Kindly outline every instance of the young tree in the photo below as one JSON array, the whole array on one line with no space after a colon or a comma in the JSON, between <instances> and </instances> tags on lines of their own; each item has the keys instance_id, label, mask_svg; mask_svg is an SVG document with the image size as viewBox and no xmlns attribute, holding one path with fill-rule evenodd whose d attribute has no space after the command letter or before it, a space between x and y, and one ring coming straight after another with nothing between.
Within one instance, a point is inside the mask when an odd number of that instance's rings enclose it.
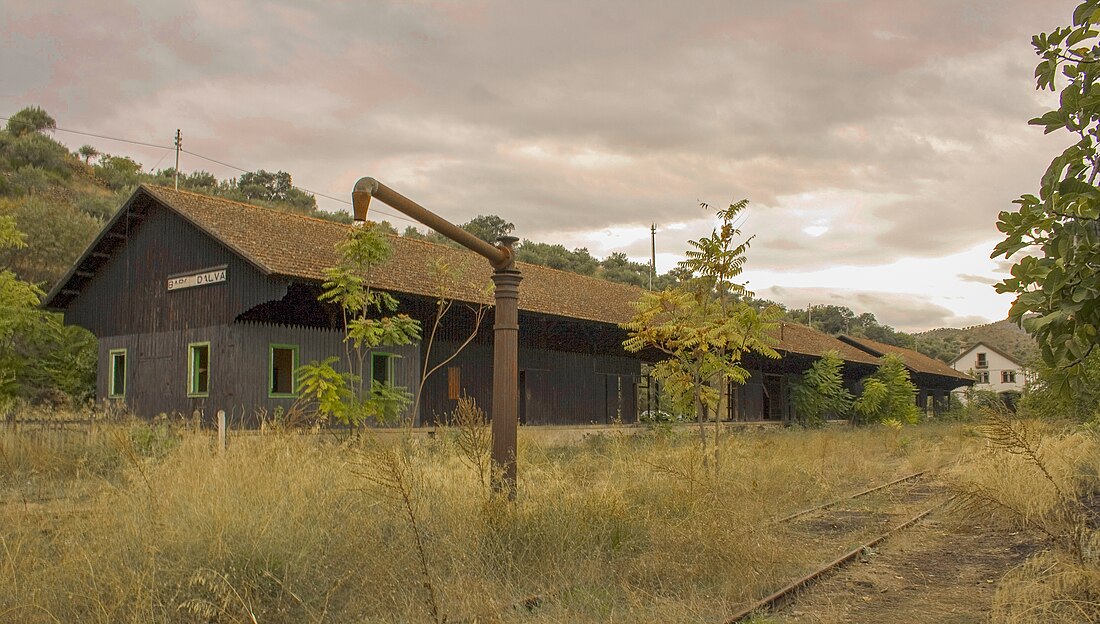
<instances>
[{"instance_id":1,"label":"young tree","mask_svg":"<svg viewBox=\"0 0 1100 624\"><path fill-rule=\"evenodd\" d=\"M441 260L437 260L431 267L436 289L436 309L432 326L425 343L421 376L411 411L414 415L420 407L424 387L429 377L453 360L476 338L483 321L491 306L484 304L464 304L473 317L472 330L460 344L449 354L432 366L431 361L432 352L436 342L436 337L444 319L456 303L450 296L456 283L463 278L463 270ZM484 293L488 295L492 288L492 283L487 283Z\"/></svg>"},{"instance_id":2,"label":"young tree","mask_svg":"<svg viewBox=\"0 0 1100 624\"><path fill-rule=\"evenodd\" d=\"M852 405L853 397L843 385L842 367L844 362L836 351L828 351L805 372L800 382L794 385L792 391L792 399L797 416L804 424L815 426L822 425L828 415L847 416Z\"/></svg>"},{"instance_id":3,"label":"young tree","mask_svg":"<svg viewBox=\"0 0 1100 624\"><path fill-rule=\"evenodd\" d=\"M708 413L718 409L722 388L731 383L745 383L749 373L740 365L743 355L750 352L772 358L779 356L771 347L779 311L774 308L756 309L744 300L749 294L742 285L734 281L740 275L751 239L738 243L741 233L733 224L737 214L747 206L747 201L740 201L717 213L722 227L712 230L711 236L689 242L691 247L682 266L693 277L676 288L643 295L634 317L622 326L630 333L623 346L632 353L653 347L668 357L654 367L653 374L663 381L679 408L696 414L705 467L708 444L705 425ZM716 416L714 455L717 470L719 420Z\"/></svg>"},{"instance_id":4,"label":"young tree","mask_svg":"<svg viewBox=\"0 0 1100 624\"><path fill-rule=\"evenodd\" d=\"M398 306L397 300L390 294L371 289L371 271L388 259L392 251L384 236L370 224L351 229L346 239L337 245L341 260L339 265L325 270L324 292L318 297L322 301L335 304L341 309L345 331L345 356L342 362L335 357L301 366L301 392L303 396L314 400L321 415L355 427L371 419L381 422L392 421L411 401L411 395L403 388L371 378L367 358L376 347L407 345L419 340L421 331L419 322L404 314L393 314Z\"/></svg>"},{"instance_id":5,"label":"young tree","mask_svg":"<svg viewBox=\"0 0 1100 624\"><path fill-rule=\"evenodd\" d=\"M1071 135L1073 143L1053 160L1041 178L1038 195L1026 194L1015 201L1019 208L999 214L998 228L1006 238L995 247L992 256L1010 258L1023 254L1011 269L1011 276L996 286L998 292L1017 293L1008 317L1020 324L1039 341L1043 363L1059 373L1049 381L1054 390L1067 395L1076 387L1081 365L1096 348L1100 326L1100 187L1096 184L1100 168L1100 84L1100 30L1100 0L1088 0L1075 7L1071 25L1033 36L1032 43L1040 60L1035 71L1037 89L1056 91L1062 83L1058 108L1028 122L1043 127L1046 133L1062 131Z\"/></svg>"},{"instance_id":6,"label":"young tree","mask_svg":"<svg viewBox=\"0 0 1100 624\"><path fill-rule=\"evenodd\" d=\"M13 272L3 268L0 272L0 397L13 396L16 392L16 379L22 369L22 363L16 354L15 343L18 337L26 332L34 317L42 292L34 285L18 280ZM0 215L0 249L17 249L25 247L24 237L17 229L13 218Z\"/></svg>"},{"instance_id":7,"label":"young tree","mask_svg":"<svg viewBox=\"0 0 1100 624\"><path fill-rule=\"evenodd\" d=\"M43 292L33 284L20 280L11 270L3 269L0 273L0 399L20 396L32 400L64 394L79 401L88 398L94 390L95 340L89 332L80 328L64 326L59 316L37 309ZM26 244L12 217L0 216L0 248L23 248Z\"/></svg>"},{"instance_id":8,"label":"young tree","mask_svg":"<svg viewBox=\"0 0 1100 624\"><path fill-rule=\"evenodd\" d=\"M500 237L508 235L514 230L515 226L511 223L496 215L479 215L461 226L465 230L483 240L490 243L495 243Z\"/></svg>"},{"instance_id":9,"label":"young tree","mask_svg":"<svg viewBox=\"0 0 1100 624\"><path fill-rule=\"evenodd\" d=\"M78 149L76 153L79 157L84 158L85 164L90 164L91 159L99 156L100 152L93 146L85 144Z\"/></svg>"}]
</instances>

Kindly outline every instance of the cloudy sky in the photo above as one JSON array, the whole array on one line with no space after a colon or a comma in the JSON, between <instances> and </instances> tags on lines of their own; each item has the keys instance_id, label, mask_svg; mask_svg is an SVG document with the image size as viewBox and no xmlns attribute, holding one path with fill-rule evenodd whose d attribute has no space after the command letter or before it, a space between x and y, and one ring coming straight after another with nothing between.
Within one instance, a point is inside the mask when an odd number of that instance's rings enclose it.
<instances>
[{"instance_id":1,"label":"cloudy sky","mask_svg":"<svg viewBox=\"0 0 1100 624\"><path fill-rule=\"evenodd\" d=\"M518 236L648 260L650 223L657 223L658 270L671 268L688 239L705 235L714 224L698 206L748 198L752 204L744 230L755 235L746 276L756 294L791 305L839 303L906 330L965 325L1003 318L1012 299L990 288L1007 267L987 257L997 239L995 216L1022 193L1035 191L1041 171L1067 140L1025 125L1052 104L1052 95L1035 93L1030 35L1066 23L1077 0L726 0L714 2L522 2L260 2L212 0L78 2L5 0L0 38L0 116L40 104L68 129L170 146L176 128L182 129L185 149L245 169L287 170L303 188L346 199L356 179L370 174L455 222L491 212L514 222ZM84 143L160 168L172 166L172 152L58 132L56 137L74 148ZM185 154L180 168L236 176L233 169ZM318 196L322 208L343 209L339 202Z\"/></svg>"}]
</instances>

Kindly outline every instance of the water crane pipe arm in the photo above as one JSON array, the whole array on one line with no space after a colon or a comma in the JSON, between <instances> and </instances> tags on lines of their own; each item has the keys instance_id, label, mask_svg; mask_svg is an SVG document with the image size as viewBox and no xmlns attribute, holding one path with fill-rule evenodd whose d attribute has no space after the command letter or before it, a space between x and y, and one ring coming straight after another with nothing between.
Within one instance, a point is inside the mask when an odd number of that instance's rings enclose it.
<instances>
[{"instance_id":1,"label":"water crane pipe arm","mask_svg":"<svg viewBox=\"0 0 1100 624\"><path fill-rule=\"evenodd\" d=\"M510 268L514 263L513 252L508 248L494 246L473 235L390 188L371 177L363 177L357 181L353 189L352 198L354 217L355 221L365 221L370 201L373 197L469 249L487 258L494 269L501 270Z\"/></svg>"},{"instance_id":2,"label":"water crane pipe arm","mask_svg":"<svg viewBox=\"0 0 1100 624\"><path fill-rule=\"evenodd\" d=\"M493 351L491 421L493 478L494 491L505 493L512 500L516 495L517 467L516 457L519 404L518 349L519 320L518 315L519 285L522 278L519 270L515 267L512 246L518 239L510 236L500 237L500 246L494 246L476 237L370 177L362 177L354 186L352 196L354 220L365 222L370 202L373 197L488 259L493 268L494 301Z\"/></svg>"}]
</instances>

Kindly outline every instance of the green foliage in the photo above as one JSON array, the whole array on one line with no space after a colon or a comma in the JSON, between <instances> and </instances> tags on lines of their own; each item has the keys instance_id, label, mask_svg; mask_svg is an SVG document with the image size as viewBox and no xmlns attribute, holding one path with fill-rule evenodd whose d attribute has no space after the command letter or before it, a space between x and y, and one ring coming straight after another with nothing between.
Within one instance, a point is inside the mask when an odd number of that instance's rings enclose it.
<instances>
[{"instance_id":1,"label":"green foliage","mask_svg":"<svg viewBox=\"0 0 1100 624\"><path fill-rule=\"evenodd\" d=\"M268 172L261 169L255 172L243 173L237 181L235 192L225 193L232 198L236 195L247 201L279 202L299 212L311 212L317 208L316 201L313 196L294 187L289 173L283 171L273 172Z\"/></svg>"},{"instance_id":2,"label":"green foliage","mask_svg":"<svg viewBox=\"0 0 1100 624\"><path fill-rule=\"evenodd\" d=\"M142 168L141 164L128 157L113 156L105 153L99 159L93 169L96 176L106 187L112 190L129 190L142 182Z\"/></svg>"},{"instance_id":3,"label":"green foliage","mask_svg":"<svg viewBox=\"0 0 1100 624\"><path fill-rule=\"evenodd\" d=\"M600 262L600 268L597 276L610 281L642 287L648 287L651 270L648 264L631 261L623 252L614 252Z\"/></svg>"},{"instance_id":4,"label":"green foliage","mask_svg":"<svg viewBox=\"0 0 1100 624\"><path fill-rule=\"evenodd\" d=\"M1073 142L1051 162L1040 180L1038 195L1026 194L1015 201L1018 209L999 213L998 229L1006 236L994 249L992 256L1010 258L1023 254L1011 268L1011 276L995 286L999 292L1017 294L1008 318L1020 324L1038 340L1042 360L1052 371L1048 386L1051 392L1068 395L1083 382L1082 365L1097 344L1100 321L1100 197L1096 181L1100 168L1100 153L1097 149L1100 124L1100 46L1096 40L1100 33L1094 27L1100 17L1100 0L1089 0L1080 4L1073 13L1071 25L1033 36L1032 44L1041 60L1035 69L1036 88L1056 91L1062 82L1058 108L1028 122L1043 127L1045 133L1066 132Z\"/></svg>"},{"instance_id":5,"label":"green foliage","mask_svg":"<svg viewBox=\"0 0 1100 624\"><path fill-rule=\"evenodd\" d=\"M71 157L66 148L47 136L39 133L29 133L16 138L7 146L6 155L12 168L17 170L24 167L33 166L67 178L70 174L67 164Z\"/></svg>"},{"instance_id":6,"label":"green foliage","mask_svg":"<svg viewBox=\"0 0 1100 624\"><path fill-rule=\"evenodd\" d=\"M792 387L792 399L797 416L805 425L816 426L823 424L827 417L847 417L852 406L853 397L843 385L842 367L843 361L839 354L834 351L828 351L807 370L800 381Z\"/></svg>"},{"instance_id":7,"label":"green foliage","mask_svg":"<svg viewBox=\"0 0 1100 624\"><path fill-rule=\"evenodd\" d=\"M591 255L587 248L579 248L569 251L562 245L533 242L525 239L516 249L516 259L521 261L584 275L594 275L600 266L600 261Z\"/></svg>"},{"instance_id":8,"label":"green foliage","mask_svg":"<svg viewBox=\"0 0 1100 624\"><path fill-rule=\"evenodd\" d=\"M882 358L882 363L876 372L863 381L863 391L853 404L853 416L860 422L884 422L891 419L914 424L919 420L920 412L915 403L918 388L911 382L909 373L900 357L893 355L887 355Z\"/></svg>"},{"instance_id":9,"label":"green foliage","mask_svg":"<svg viewBox=\"0 0 1100 624\"><path fill-rule=\"evenodd\" d=\"M336 246L340 256L340 265L325 270L325 282L319 300L337 305L343 313L346 351L344 360L335 357L305 365L300 370L300 391L303 396L316 402L318 412L325 418L356 426L368 421L391 422L411 403L411 395L405 388L384 384L372 379L367 387L363 382L370 378L366 360L373 348L406 345L420 340L421 330L419 322L404 314L391 314L397 310L397 300L387 293L373 290L369 284L372 270L391 256L392 250L384 234L371 225L350 229L345 240ZM347 367L347 371L337 371L336 366Z\"/></svg>"}]
</instances>

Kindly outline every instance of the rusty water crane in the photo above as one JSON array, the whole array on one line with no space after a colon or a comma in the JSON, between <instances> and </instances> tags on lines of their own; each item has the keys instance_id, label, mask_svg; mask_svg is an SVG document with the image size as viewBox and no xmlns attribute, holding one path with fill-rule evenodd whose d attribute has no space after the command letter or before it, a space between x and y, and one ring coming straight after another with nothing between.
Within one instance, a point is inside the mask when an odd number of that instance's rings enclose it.
<instances>
[{"instance_id":1,"label":"rusty water crane","mask_svg":"<svg viewBox=\"0 0 1100 624\"><path fill-rule=\"evenodd\" d=\"M515 267L513 247L518 238L510 236L500 237L497 247L488 243L430 211L371 177L362 177L353 187L352 198L354 219L358 222L366 221L370 200L374 198L486 258L494 270L492 277L495 289L493 381L492 387L491 414L493 481L495 489L511 497L515 497L517 468L516 461L518 414L518 299L521 274Z\"/></svg>"}]
</instances>

